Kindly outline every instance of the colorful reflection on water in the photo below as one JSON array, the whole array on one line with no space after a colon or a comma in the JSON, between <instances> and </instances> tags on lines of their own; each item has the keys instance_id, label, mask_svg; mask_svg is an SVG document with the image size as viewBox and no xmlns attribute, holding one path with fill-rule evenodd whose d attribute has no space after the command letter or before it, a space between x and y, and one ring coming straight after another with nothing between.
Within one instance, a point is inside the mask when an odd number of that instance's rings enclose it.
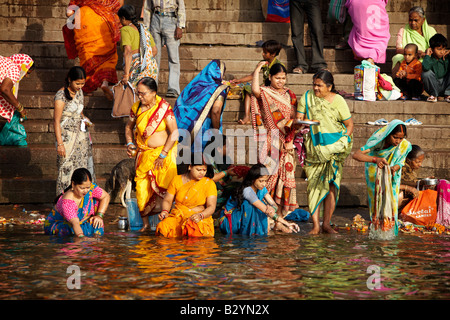
<instances>
[{"instance_id":1,"label":"colorful reflection on water","mask_svg":"<svg viewBox=\"0 0 450 320\"><path fill-rule=\"evenodd\" d=\"M224 236L218 233L214 239L167 239L150 235L110 230L102 238L79 241L72 238L47 237L38 226L15 226L0 229L0 299L154 299L165 300L188 299L211 300L238 300L351 299L392 299L396 300L423 299L450 299L450 237L442 235L401 235L393 242L382 242L368 239L366 234L344 232L337 235L277 235L265 237ZM68 280L72 273L68 271L68 266L79 266L81 289L68 289ZM369 288L368 279L372 275L371 266L379 268L379 288Z\"/></svg>"}]
</instances>

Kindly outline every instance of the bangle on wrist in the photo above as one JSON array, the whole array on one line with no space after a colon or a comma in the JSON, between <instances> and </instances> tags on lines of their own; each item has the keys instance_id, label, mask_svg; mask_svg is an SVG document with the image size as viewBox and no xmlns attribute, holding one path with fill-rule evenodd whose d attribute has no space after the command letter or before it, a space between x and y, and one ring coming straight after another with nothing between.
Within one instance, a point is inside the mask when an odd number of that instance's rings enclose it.
<instances>
[{"instance_id":1,"label":"bangle on wrist","mask_svg":"<svg viewBox=\"0 0 450 320\"><path fill-rule=\"evenodd\" d=\"M377 161L376 162L377 158L375 157L372 158L372 163L376 163Z\"/></svg>"},{"instance_id":2,"label":"bangle on wrist","mask_svg":"<svg viewBox=\"0 0 450 320\"><path fill-rule=\"evenodd\" d=\"M22 112L24 108L23 107L20 102L16 108L16 109L18 112Z\"/></svg>"},{"instance_id":3,"label":"bangle on wrist","mask_svg":"<svg viewBox=\"0 0 450 320\"><path fill-rule=\"evenodd\" d=\"M199 215L201 216L201 220L205 219L204 218L204 216L202 212L200 212Z\"/></svg>"},{"instance_id":4,"label":"bangle on wrist","mask_svg":"<svg viewBox=\"0 0 450 320\"><path fill-rule=\"evenodd\" d=\"M274 221L277 221L278 217L279 217L278 214L275 213L272 218Z\"/></svg>"},{"instance_id":5,"label":"bangle on wrist","mask_svg":"<svg viewBox=\"0 0 450 320\"><path fill-rule=\"evenodd\" d=\"M167 155L162 155L164 154L160 153L159 158L163 159L167 157Z\"/></svg>"},{"instance_id":6,"label":"bangle on wrist","mask_svg":"<svg viewBox=\"0 0 450 320\"><path fill-rule=\"evenodd\" d=\"M225 171L221 171L224 173L224 178L228 176L228 172L224 170Z\"/></svg>"},{"instance_id":7,"label":"bangle on wrist","mask_svg":"<svg viewBox=\"0 0 450 320\"><path fill-rule=\"evenodd\" d=\"M102 212L97 212L97 214L96 215L103 219L104 215Z\"/></svg>"},{"instance_id":8,"label":"bangle on wrist","mask_svg":"<svg viewBox=\"0 0 450 320\"><path fill-rule=\"evenodd\" d=\"M84 237L84 235L83 233L78 235L76 236L80 238Z\"/></svg>"},{"instance_id":9,"label":"bangle on wrist","mask_svg":"<svg viewBox=\"0 0 450 320\"><path fill-rule=\"evenodd\" d=\"M57 147L62 146L64 146L64 143L59 143L58 142Z\"/></svg>"},{"instance_id":10,"label":"bangle on wrist","mask_svg":"<svg viewBox=\"0 0 450 320\"><path fill-rule=\"evenodd\" d=\"M128 147L130 145L134 145L134 143L132 142L128 142L126 146Z\"/></svg>"}]
</instances>

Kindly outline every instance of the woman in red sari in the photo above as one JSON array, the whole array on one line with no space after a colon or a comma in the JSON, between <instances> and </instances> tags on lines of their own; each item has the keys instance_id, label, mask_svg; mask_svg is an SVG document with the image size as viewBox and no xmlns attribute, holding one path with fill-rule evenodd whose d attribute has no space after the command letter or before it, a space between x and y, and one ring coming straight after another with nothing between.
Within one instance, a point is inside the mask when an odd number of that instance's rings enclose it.
<instances>
[{"instance_id":1,"label":"woman in red sari","mask_svg":"<svg viewBox=\"0 0 450 320\"><path fill-rule=\"evenodd\" d=\"M267 189L279 207L278 211L283 217L297 208L295 175L296 161L296 153L293 145L296 129L293 125L297 103L296 95L285 86L287 70L282 64L274 64L269 71L270 86L259 87L259 73L263 65L268 63L264 60L258 64L253 74L251 106L252 116L252 124L257 140L264 143L260 155L260 162L264 164L268 168L270 175L267 185ZM261 134L266 131L267 135Z\"/></svg>"},{"instance_id":2,"label":"woman in red sari","mask_svg":"<svg viewBox=\"0 0 450 320\"><path fill-rule=\"evenodd\" d=\"M118 82L116 67L118 61L117 48L117 43L120 39L120 24L117 12L123 4L124 0L70 0L67 15L72 21L63 27L63 31L66 49L69 59L75 59L78 55L81 67L83 67L87 74L86 83L82 90L86 93L94 92L99 86L110 101L114 98L109 86Z\"/></svg>"}]
</instances>

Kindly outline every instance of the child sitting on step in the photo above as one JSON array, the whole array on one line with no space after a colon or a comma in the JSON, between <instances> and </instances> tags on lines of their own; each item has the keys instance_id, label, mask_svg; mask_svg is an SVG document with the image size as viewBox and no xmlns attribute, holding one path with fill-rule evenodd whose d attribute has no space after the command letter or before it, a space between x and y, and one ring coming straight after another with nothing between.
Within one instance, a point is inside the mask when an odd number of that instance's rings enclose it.
<instances>
[{"instance_id":1,"label":"child sitting on step","mask_svg":"<svg viewBox=\"0 0 450 320\"><path fill-rule=\"evenodd\" d=\"M399 190L399 194L398 203L399 211L411 201L419 196L419 192L416 187L418 179L417 177L417 173L420 168L425 157L425 152L417 145L412 145L411 150L406 157L405 164L402 170L401 179Z\"/></svg>"},{"instance_id":2,"label":"child sitting on step","mask_svg":"<svg viewBox=\"0 0 450 320\"><path fill-rule=\"evenodd\" d=\"M405 99L419 100L420 96L423 91L423 85L421 81L422 68L422 64L418 59L418 47L415 43L410 43L405 46L404 51L404 59L400 65L399 69L395 76L393 80L403 94L403 98Z\"/></svg>"},{"instance_id":3,"label":"child sitting on step","mask_svg":"<svg viewBox=\"0 0 450 320\"><path fill-rule=\"evenodd\" d=\"M445 101L450 102L450 72L448 56L450 52L447 48L448 43L446 38L441 34L435 34L429 41L430 47L426 50L426 55L423 59L422 66L423 70L422 79L425 91L429 94L427 101L432 102L437 102L437 97L444 95L445 97Z\"/></svg>"},{"instance_id":4,"label":"child sitting on step","mask_svg":"<svg viewBox=\"0 0 450 320\"><path fill-rule=\"evenodd\" d=\"M269 40L264 42L262 46L262 53L263 61L267 61L269 63L262 67L264 85L270 85L267 83L269 76L269 70L273 65L278 63L282 64L276 57L278 56L281 50L282 46L278 41L274 40ZM245 114L243 119L239 119L238 123L242 124L246 124L250 123L250 110L251 96L252 92L251 89L251 85L248 84L244 86L243 95L245 110ZM237 84L249 82L253 79L253 73L239 79L234 79L230 81L233 84Z\"/></svg>"}]
</instances>

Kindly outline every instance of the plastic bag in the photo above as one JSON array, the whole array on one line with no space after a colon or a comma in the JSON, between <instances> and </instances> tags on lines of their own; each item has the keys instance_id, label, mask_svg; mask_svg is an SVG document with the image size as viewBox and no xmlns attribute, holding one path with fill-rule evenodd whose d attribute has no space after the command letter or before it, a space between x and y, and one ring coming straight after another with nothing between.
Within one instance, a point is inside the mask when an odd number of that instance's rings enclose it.
<instances>
[{"instance_id":1,"label":"plastic bag","mask_svg":"<svg viewBox=\"0 0 450 320\"><path fill-rule=\"evenodd\" d=\"M355 66L354 71L354 86L355 90L354 95L356 100L376 101L378 85L378 77L380 70L379 66L374 65L364 59L360 65Z\"/></svg>"},{"instance_id":2,"label":"plastic bag","mask_svg":"<svg viewBox=\"0 0 450 320\"><path fill-rule=\"evenodd\" d=\"M275 22L290 23L290 19L289 0L268 0L266 22Z\"/></svg>"},{"instance_id":3,"label":"plastic bag","mask_svg":"<svg viewBox=\"0 0 450 320\"><path fill-rule=\"evenodd\" d=\"M411 201L402 209L401 216L404 221L413 223L413 224L426 226L430 224L434 224L436 222L437 214L437 191L429 189L425 190L419 192L419 196Z\"/></svg>"},{"instance_id":4,"label":"plastic bag","mask_svg":"<svg viewBox=\"0 0 450 320\"><path fill-rule=\"evenodd\" d=\"M26 132L24 126L20 122L20 113L15 111L11 120L11 121L6 123L0 133L0 145L5 146L27 146L26 137L27 137Z\"/></svg>"},{"instance_id":5,"label":"plastic bag","mask_svg":"<svg viewBox=\"0 0 450 320\"><path fill-rule=\"evenodd\" d=\"M449 227L450 227L450 182L444 179L439 181L437 188L438 195L437 208L437 214L436 223Z\"/></svg>"}]
</instances>

